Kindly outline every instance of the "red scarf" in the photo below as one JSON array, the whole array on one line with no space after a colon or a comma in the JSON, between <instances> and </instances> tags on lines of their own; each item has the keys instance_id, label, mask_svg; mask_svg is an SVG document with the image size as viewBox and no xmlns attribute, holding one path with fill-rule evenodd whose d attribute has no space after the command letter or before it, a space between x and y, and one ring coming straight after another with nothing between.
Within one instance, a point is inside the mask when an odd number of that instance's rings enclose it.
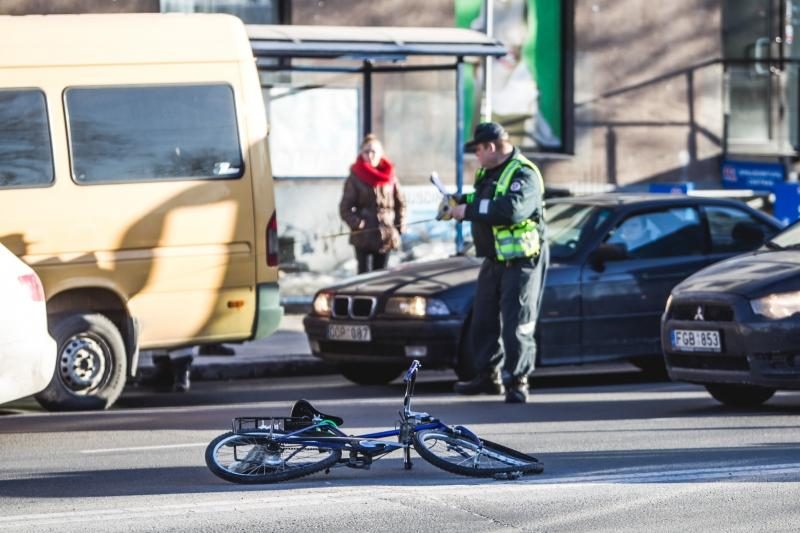
<instances>
[{"instance_id":1,"label":"red scarf","mask_svg":"<svg viewBox=\"0 0 800 533\"><path fill-rule=\"evenodd\" d=\"M374 167L361 157L358 157L356 161L350 168L351 172L362 181L372 187L376 187L389 184L393 182L395 177L393 164L387 158L381 158L377 167Z\"/></svg>"}]
</instances>

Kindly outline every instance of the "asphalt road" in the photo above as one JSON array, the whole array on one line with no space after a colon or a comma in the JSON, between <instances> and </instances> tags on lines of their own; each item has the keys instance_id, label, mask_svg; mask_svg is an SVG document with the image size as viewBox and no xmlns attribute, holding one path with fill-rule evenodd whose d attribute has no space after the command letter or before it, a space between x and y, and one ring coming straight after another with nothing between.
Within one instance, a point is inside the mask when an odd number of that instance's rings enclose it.
<instances>
[{"instance_id":1,"label":"asphalt road","mask_svg":"<svg viewBox=\"0 0 800 533\"><path fill-rule=\"evenodd\" d=\"M157 394L145 389L129 389L114 410L101 413L50 414L35 410L32 403L18 402L0 414L0 531L519 531L787 531L800 529L800 453L800 393L780 393L761 409L732 411L717 404L700 387L642 379L636 372L537 378L530 404L509 406L491 397L459 397L449 392L454 377L450 372L422 372L414 408L432 413L448 423L467 425L481 436L533 454L545 463L545 473L515 481L473 480L443 472L416 457L412 471L403 470L400 454L389 455L367 471L339 468L295 482L262 486L239 486L217 479L206 468L202 457L207 442L228 429L232 416L286 416L295 398L306 397L320 409L345 418L344 430L360 433L394 426L403 387L358 387L337 376L300 377L252 381L198 383L189 395Z\"/></svg>"}]
</instances>

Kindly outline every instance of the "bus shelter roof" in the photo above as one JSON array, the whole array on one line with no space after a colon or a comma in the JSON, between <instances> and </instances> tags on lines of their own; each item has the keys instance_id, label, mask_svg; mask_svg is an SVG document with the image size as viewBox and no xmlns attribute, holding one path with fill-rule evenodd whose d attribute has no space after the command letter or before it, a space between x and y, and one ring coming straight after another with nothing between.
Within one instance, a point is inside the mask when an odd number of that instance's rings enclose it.
<instances>
[{"instance_id":1,"label":"bus shelter roof","mask_svg":"<svg viewBox=\"0 0 800 533\"><path fill-rule=\"evenodd\" d=\"M503 56L508 52L501 43L477 31L458 28L386 27L310 26L294 25L246 25L253 53L257 57L295 57L340 59L379 59L383 57L432 56L451 56L466 57Z\"/></svg>"}]
</instances>

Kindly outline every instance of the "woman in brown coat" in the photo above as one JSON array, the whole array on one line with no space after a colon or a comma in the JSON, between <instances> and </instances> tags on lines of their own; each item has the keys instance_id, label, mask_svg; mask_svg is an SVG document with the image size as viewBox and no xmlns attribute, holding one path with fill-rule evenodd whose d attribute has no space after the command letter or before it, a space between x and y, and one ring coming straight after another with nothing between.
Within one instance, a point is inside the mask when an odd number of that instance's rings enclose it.
<instances>
[{"instance_id":1,"label":"woman in brown coat","mask_svg":"<svg viewBox=\"0 0 800 533\"><path fill-rule=\"evenodd\" d=\"M355 249L359 274L384 268L390 251L400 247L400 235L404 230L406 207L406 202L396 178L393 165L384 155L382 144L375 135L369 134L364 138L356 162L350 167L350 174L344 185L343 195L339 206L341 219L352 229L349 241Z\"/></svg>"}]
</instances>

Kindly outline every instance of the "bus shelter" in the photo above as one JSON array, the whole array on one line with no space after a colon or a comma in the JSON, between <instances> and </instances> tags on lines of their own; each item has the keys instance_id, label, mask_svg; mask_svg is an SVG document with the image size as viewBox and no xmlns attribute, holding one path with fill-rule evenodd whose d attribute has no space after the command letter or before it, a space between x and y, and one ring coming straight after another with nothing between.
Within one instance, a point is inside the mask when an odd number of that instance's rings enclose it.
<instances>
[{"instance_id":1,"label":"bus shelter","mask_svg":"<svg viewBox=\"0 0 800 533\"><path fill-rule=\"evenodd\" d=\"M325 84L308 76L349 77L356 86L351 93L321 92L322 100L313 104L316 111L298 115L293 125L298 128L322 128L328 130L325 143L337 143L337 124L323 124L328 116L328 122L336 122L334 107L356 115L358 132L346 131L347 142L357 143L356 138L373 130L377 114L383 113L379 120L405 121L405 115L388 116L372 102L380 88L389 85L401 93L406 85L404 78L414 76L423 82L444 75L450 78L446 89L456 93L444 104L446 108L453 102L455 109L447 110L446 117L454 117L454 123L446 131L454 136L455 182L457 191L461 192L463 186L465 117L467 85L472 85L470 63L488 57L500 57L508 53L501 43L480 32L456 28L366 27L271 25L248 25L247 30L267 100L319 88ZM326 177L326 170L322 168L291 177ZM415 99L421 94L409 88L410 103L402 109L415 108ZM432 104L424 112L437 116L439 106ZM353 151L345 147L332 153L347 152L341 157L353 157ZM459 225L456 238L459 250L463 243ZM302 167L310 159L305 157L295 163L293 167ZM285 168L275 174L279 180L288 172ZM284 82L281 91L274 89L280 81ZM273 158L281 156L273 145ZM384 128L392 128L384 122Z\"/></svg>"}]
</instances>

